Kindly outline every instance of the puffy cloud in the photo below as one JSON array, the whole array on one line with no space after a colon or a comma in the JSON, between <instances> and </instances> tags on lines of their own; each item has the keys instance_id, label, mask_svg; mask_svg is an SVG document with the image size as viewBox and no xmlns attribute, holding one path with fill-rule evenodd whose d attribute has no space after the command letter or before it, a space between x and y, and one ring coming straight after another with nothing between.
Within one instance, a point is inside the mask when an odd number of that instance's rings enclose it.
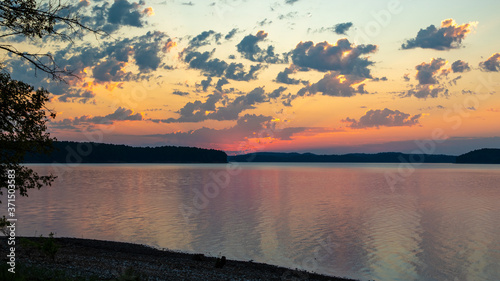
<instances>
[{"instance_id":1,"label":"puffy cloud","mask_svg":"<svg viewBox=\"0 0 500 281\"><path fill-rule=\"evenodd\" d=\"M190 52L185 56L184 60L188 63L191 68L202 70L206 74L213 76L217 76L219 77L223 75L228 65L226 62L217 58L211 60L210 58L212 54L209 52L205 52L201 53L196 51L194 52Z\"/></svg>"},{"instance_id":2,"label":"puffy cloud","mask_svg":"<svg viewBox=\"0 0 500 281\"><path fill-rule=\"evenodd\" d=\"M452 70L444 68L447 63L444 59L440 58L433 58L429 64L424 62L414 68L417 70L416 76L415 76L419 83L413 88L401 94L403 95L400 96L407 97L413 96L419 98L435 98L441 95L448 96L448 91L440 82L440 78L447 75Z\"/></svg>"},{"instance_id":3,"label":"puffy cloud","mask_svg":"<svg viewBox=\"0 0 500 281\"><path fill-rule=\"evenodd\" d=\"M223 77L219 79L216 85L216 89L219 91L222 91L222 87L227 84L229 84L229 81L225 78Z\"/></svg>"},{"instance_id":4,"label":"puffy cloud","mask_svg":"<svg viewBox=\"0 0 500 281\"><path fill-rule=\"evenodd\" d=\"M112 24L117 24L133 26L142 28L143 24L141 20L144 14L139 11L141 4L135 3L130 3L126 0L115 0L111 7L109 8L108 15L108 22Z\"/></svg>"},{"instance_id":5,"label":"puffy cloud","mask_svg":"<svg viewBox=\"0 0 500 281\"><path fill-rule=\"evenodd\" d=\"M441 95L446 96L448 95L448 90L441 86L437 86L426 84L428 85L418 85L414 88L409 90L401 95L403 96L401 97L407 97L414 96L414 97L423 99L430 98L436 98Z\"/></svg>"},{"instance_id":6,"label":"puffy cloud","mask_svg":"<svg viewBox=\"0 0 500 281\"><path fill-rule=\"evenodd\" d=\"M365 84L363 82L367 79L354 75L344 75L333 71L323 75L325 76L316 83L310 84L301 89L294 95L290 94L282 97L283 105L287 106L291 106L291 102L295 99L303 96L314 95L318 93L329 96L344 97L351 97L357 94L369 94L364 88Z\"/></svg>"},{"instance_id":7,"label":"puffy cloud","mask_svg":"<svg viewBox=\"0 0 500 281\"><path fill-rule=\"evenodd\" d=\"M206 92L208 88L211 84L212 79L211 77L207 77L207 79L206 80L202 80L201 83L202 88L204 92Z\"/></svg>"},{"instance_id":8,"label":"puffy cloud","mask_svg":"<svg viewBox=\"0 0 500 281\"><path fill-rule=\"evenodd\" d=\"M139 121L143 120L143 115L140 113L136 113L132 110L121 107L118 107L114 112L104 116L96 116L84 115L79 117L71 118L67 118L60 121L51 121L49 126L54 128L65 129L78 129L79 126L90 126L100 124L108 125L112 124L116 121Z\"/></svg>"},{"instance_id":9,"label":"puffy cloud","mask_svg":"<svg viewBox=\"0 0 500 281\"><path fill-rule=\"evenodd\" d=\"M419 65L416 66L417 73L416 76L417 79L421 85L428 84L436 84L438 83L436 75L447 62L444 59L440 58L435 59L433 58L430 63L426 63L424 62Z\"/></svg>"},{"instance_id":10,"label":"puffy cloud","mask_svg":"<svg viewBox=\"0 0 500 281\"><path fill-rule=\"evenodd\" d=\"M352 44L346 39L339 39L333 46L327 42L323 42L315 44L310 41L304 42L300 42L292 52L292 59L294 64L300 67L304 67L321 71L338 71L342 74L347 75L355 75L367 78L371 78L370 70L367 68L374 63L366 57L360 57L363 55L373 53L377 50L377 46L372 44L366 45L360 45L356 46Z\"/></svg>"},{"instance_id":11,"label":"puffy cloud","mask_svg":"<svg viewBox=\"0 0 500 281\"><path fill-rule=\"evenodd\" d=\"M250 66L250 70L247 72L245 72L243 64L239 63L231 63L227 68L225 72L225 77L238 81L248 81L253 80L257 78L257 72L263 68L262 64L254 65Z\"/></svg>"},{"instance_id":12,"label":"puffy cloud","mask_svg":"<svg viewBox=\"0 0 500 281\"><path fill-rule=\"evenodd\" d=\"M237 45L237 51L243 55L243 57L251 61L258 62L277 63L281 63L282 61L277 54L274 53L274 47L270 45L265 50L261 49L258 45L259 42L264 40L269 34L262 31L258 31L256 35L248 35L243 38Z\"/></svg>"},{"instance_id":13,"label":"puffy cloud","mask_svg":"<svg viewBox=\"0 0 500 281\"><path fill-rule=\"evenodd\" d=\"M286 68L281 72L279 72L275 80L277 82L286 84L295 85L305 81L297 79L291 78L288 76L297 72L298 68L298 67L292 64L291 66Z\"/></svg>"},{"instance_id":14,"label":"puffy cloud","mask_svg":"<svg viewBox=\"0 0 500 281\"><path fill-rule=\"evenodd\" d=\"M202 70L204 74L211 76L215 76L219 77L223 76L229 79L240 81L249 81L257 78L257 72L263 68L262 64L254 65L250 66L250 70L246 72L243 64L239 63L234 63L228 64L224 61L217 58L214 59L210 59L213 52L207 52L201 53L196 51L187 53L184 59L189 65L192 68Z\"/></svg>"},{"instance_id":15,"label":"puffy cloud","mask_svg":"<svg viewBox=\"0 0 500 281\"><path fill-rule=\"evenodd\" d=\"M411 116L410 114L404 113L398 110L391 110L386 108L384 109L370 110L363 116L358 120L353 119L348 117L341 122L350 123L348 126L355 129L367 128L371 128L373 127L377 128L382 127L409 126L419 125L419 120L422 116L422 114L419 114Z\"/></svg>"},{"instance_id":16,"label":"puffy cloud","mask_svg":"<svg viewBox=\"0 0 500 281\"><path fill-rule=\"evenodd\" d=\"M127 63L121 61L117 61L117 60L113 58L108 60L103 61L96 65L93 69L93 76L96 80L100 82L123 81L126 74L123 69Z\"/></svg>"},{"instance_id":17,"label":"puffy cloud","mask_svg":"<svg viewBox=\"0 0 500 281\"><path fill-rule=\"evenodd\" d=\"M491 56L485 61L484 62L480 62L479 67L480 65L481 70L486 71L492 72L496 72L500 71L500 53L496 53Z\"/></svg>"},{"instance_id":18,"label":"puffy cloud","mask_svg":"<svg viewBox=\"0 0 500 281\"><path fill-rule=\"evenodd\" d=\"M335 25L334 28L334 32L337 34L341 35L345 35L346 32L352 27L353 23L351 22L348 22L344 23L340 23Z\"/></svg>"},{"instance_id":19,"label":"puffy cloud","mask_svg":"<svg viewBox=\"0 0 500 281\"><path fill-rule=\"evenodd\" d=\"M278 97L279 95L284 89L279 89L269 94L266 94L263 88L259 87L245 94L243 94L231 100L220 91L216 91L212 94L208 95L206 100L203 102L199 100L187 103L177 112L181 116L178 118L172 118L161 120L151 120L157 122L169 123L190 122L200 122L206 120L216 120L220 121L227 120L237 120L240 113L246 110L255 108L259 104L267 102Z\"/></svg>"},{"instance_id":20,"label":"puffy cloud","mask_svg":"<svg viewBox=\"0 0 500 281\"><path fill-rule=\"evenodd\" d=\"M454 62L453 63L451 67L451 68L454 73L460 73L470 71L470 67L468 63L464 61L460 60L458 60Z\"/></svg>"},{"instance_id":21,"label":"puffy cloud","mask_svg":"<svg viewBox=\"0 0 500 281\"><path fill-rule=\"evenodd\" d=\"M441 27L437 28L433 25L431 25L425 29L420 29L416 37L408 40L401 45L402 49L410 49L419 47L422 48L427 48L439 50L445 50L455 48L459 48L464 38L470 33L477 23L473 22L460 25L457 25L453 19L446 19L441 22Z\"/></svg>"},{"instance_id":22,"label":"puffy cloud","mask_svg":"<svg viewBox=\"0 0 500 281\"><path fill-rule=\"evenodd\" d=\"M323 78L316 83L306 87L307 91L312 94L316 94L318 91L324 95L346 97L350 97L358 93L360 94L364 94L368 93L364 89L364 84L362 83L365 79L357 76L351 75L344 75L334 72L326 73Z\"/></svg>"}]
</instances>

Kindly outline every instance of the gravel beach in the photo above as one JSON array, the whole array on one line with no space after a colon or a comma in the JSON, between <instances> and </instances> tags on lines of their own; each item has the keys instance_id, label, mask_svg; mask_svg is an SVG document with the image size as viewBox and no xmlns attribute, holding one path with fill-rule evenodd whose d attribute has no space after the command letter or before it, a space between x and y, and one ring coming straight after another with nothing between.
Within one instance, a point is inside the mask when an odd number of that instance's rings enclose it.
<instances>
[{"instance_id":1,"label":"gravel beach","mask_svg":"<svg viewBox=\"0 0 500 281\"><path fill-rule=\"evenodd\" d=\"M32 245L42 245L47 238L18 238L16 245L16 262L24 266L18 270L33 267L42 268L47 271L57 271L59 275L65 275L62 279L71 280L295 280L352 280L296 271L290 269L259 263L227 260L222 268L215 268L216 257L207 257L201 254L190 254L157 249L147 246L128 243L72 238L54 238L53 242L57 245L57 252L53 259L42 250ZM6 240L2 238L2 252L8 252Z\"/></svg>"}]
</instances>

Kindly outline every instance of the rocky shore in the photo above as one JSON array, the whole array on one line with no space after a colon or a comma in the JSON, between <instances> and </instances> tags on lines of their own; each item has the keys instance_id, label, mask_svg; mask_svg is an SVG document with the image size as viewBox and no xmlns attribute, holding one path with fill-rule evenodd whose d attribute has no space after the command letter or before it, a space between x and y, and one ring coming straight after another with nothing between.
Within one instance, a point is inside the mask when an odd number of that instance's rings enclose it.
<instances>
[{"instance_id":1,"label":"rocky shore","mask_svg":"<svg viewBox=\"0 0 500 281\"><path fill-rule=\"evenodd\" d=\"M16 245L16 274L28 274L25 271L52 272L50 276L59 276L59 280L219 280L340 280L351 280L303 272L260 263L226 260L221 268L214 267L217 261L215 257L207 257L201 254L191 254L161 250L142 245L127 243L73 238L18 238ZM1 280L7 279L13 273L5 272L6 268L2 267ZM6 253L8 249L6 240L2 240L2 252ZM43 280L42 275L39 279L31 279L29 276L27 280ZM55 248L55 254L51 256L52 248ZM6 259L6 255L2 255L4 260Z\"/></svg>"}]
</instances>

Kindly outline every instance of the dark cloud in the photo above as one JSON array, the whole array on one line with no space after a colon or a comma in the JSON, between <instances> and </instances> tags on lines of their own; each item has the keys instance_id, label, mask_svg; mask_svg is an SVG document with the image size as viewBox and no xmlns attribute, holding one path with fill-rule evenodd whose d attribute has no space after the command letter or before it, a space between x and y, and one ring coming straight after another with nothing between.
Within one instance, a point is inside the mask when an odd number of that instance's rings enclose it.
<instances>
[{"instance_id":1,"label":"dark cloud","mask_svg":"<svg viewBox=\"0 0 500 281\"><path fill-rule=\"evenodd\" d=\"M296 85L305 81L298 79L290 78L289 75L292 74L296 73L298 69L298 67L292 64L291 66L286 68L281 72L279 72L275 80L276 82L281 83L293 85Z\"/></svg>"},{"instance_id":2,"label":"dark cloud","mask_svg":"<svg viewBox=\"0 0 500 281\"><path fill-rule=\"evenodd\" d=\"M492 72L496 72L500 71L500 53L496 53L491 56L485 61L484 62L480 62L479 67L480 65L481 70L486 71Z\"/></svg>"},{"instance_id":3,"label":"dark cloud","mask_svg":"<svg viewBox=\"0 0 500 281\"><path fill-rule=\"evenodd\" d=\"M211 77L207 77L207 79L206 80L202 80L201 83L202 88L205 93L210 85L211 85L212 79Z\"/></svg>"},{"instance_id":4,"label":"dark cloud","mask_svg":"<svg viewBox=\"0 0 500 281\"><path fill-rule=\"evenodd\" d=\"M174 90L176 91L172 92L172 94L180 96L186 96L190 94L187 92L183 92L178 90Z\"/></svg>"},{"instance_id":5,"label":"dark cloud","mask_svg":"<svg viewBox=\"0 0 500 281\"><path fill-rule=\"evenodd\" d=\"M413 96L417 98L423 98L421 99L432 98L436 98L441 95L442 96L448 96L448 89L445 88L441 86L437 86L426 84L428 85L418 85L414 88L409 90L401 95L403 97L409 97Z\"/></svg>"},{"instance_id":6,"label":"dark cloud","mask_svg":"<svg viewBox=\"0 0 500 281\"><path fill-rule=\"evenodd\" d=\"M216 85L216 88L217 90L222 92L222 87L227 84L229 84L229 81L225 78L223 77L219 79Z\"/></svg>"},{"instance_id":7,"label":"dark cloud","mask_svg":"<svg viewBox=\"0 0 500 281\"><path fill-rule=\"evenodd\" d=\"M285 4L293 5L294 3L300 1L298 0L285 0Z\"/></svg>"},{"instance_id":8,"label":"dark cloud","mask_svg":"<svg viewBox=\"0 0 500 281\"><path fill-rule=\"evenodd\" d=\"M429 64L424 62L414 68L417 70L416 76L415 76L419 83L415 87L411 89L406 92L402 93L401 97L408 97L413 96L419 98L435 98L441 95L446 96L448 95L448 91L440 82L441 76L445 76L452 70L443 68L447 63L444 59L440 58L433 58Z\"/></svg>"},{"instance_id":9,"label":"dark cloud","mask_svg":"<svg viewBox=\"0 0 500 281\"><path fill-rule=\"evenodd\" d=\"M411 116L410 114L404 113L398 110L391 110L386 108L382 110L378 109L369 111L358 120L353 119L348 117L341 122L350 123L348 127L356 129L369 128L376 127L374 128L384 127L407 126L411 127L412 126L419 125L419 120L422 116L422 114L419 114Z\"/></svg>"},{"instance_id":10,"label":"dark cloud","mask_svg":"<svg viewBox=\"0 0 500 281\"><path fill-rule=\"evenodd\" d=\"M416 66L417 73L416 76L417 79L421 85L428 84L438 84L437 78L437 74L446 63L446 60L439 58L435 59L433 58L430 63L426 63L424 62L419 65Z\"/></svg>"},{"instance_id":11,"label":"dark cloud","mask_svg":"<svg viewBox=\"0 0 500 281\"><path fill-rule=\"evenodd\" d=\"M164 51L163 50L164 46L163 39L167 36L163 33L159 32L148 32L147 34L138 38L134 44L134 56L135 62L141 72L148 72L152 71L157 70L161 63L163 56Z\"/></svg>"},{"instance_id":12,"label":"dark cloud","mask_svg":"<svg viewBox=\"0 0 500 281\"><path fill-rule=\"evenodd\" d=\"M190 52L186 55L184 60L188 63L191 68L202 70L204 74L211 76L215 76L219 77L223 76L229 79L240 81L248 81L256 79L258 71L264 67L260 64L250 66L250 69L247 73L243 64L239 63L234 63L228 64L224 61L217 58L213 59L210 59L213 52L206 52L202 53L198 52Z\"/></svg>"},{"instance_id":13,"label":"dark cloud","mask_svg":"<svg viewBox=\"0 0 500 281\"><path fill-rule=\"evenodd\" d=\"M277 63L281 63L282 61L278 55L274 53L274 47L270 45L264 50L259 47L258 43L264 40L268 35L268 34L261 30L262 31L258 31L256 35L251 34L244 37L237 45L237 51L243 55L243 57L251 61L258 62Z\"/></svg>"},{"instance_id":14,"label":"dark cloud","mask_svg":"<svg viewBox=\"0 0 500 281\"><path fill-rule=\"evenodd\" d=\"M217 59L210 59L212 52L206 52L202 53L198 52L190 52L185 56L184 60L188 63L191 68L202 70L206 74L212 76L217 76L219 77L223 75L228 65L225 61Z\"/></svg>"},{"instance_id":15,"label":"dark cloud","mask_svg":"<svg viewBox=\"0 0 500 281\"><path fill-rule=\"evenodd\" d=\"M132 110L120 107L112 113L104 116L93 116L85 115L80 117L64 119L60 121L54 121L50 122L50 126L54 128L67 129L76 129L80 126L86 126L100 124L108 125L112 124L116 121L140 121L144 119L141 113L136 113Z\"/></svg>"},{"instance_id":16,"label":"dark cloud","mask_svg":"<svg viewBox=\"0 0 500 281\"><path fill-rule=\"evenodd\" d=\"M133 26L138 27L142 27L143 23L141 20L144 14L139 11L139 9L143 4L134 3L130 3L126 0L115 0L111 7L109 8L108 15L108 19L107 17L108 22L112 24Z\"/></svg>"},{"instance_id":17,"label":"dark cloud","mask_svg":"<svg viewBox=\"0 0 500 281\"><path fill-rule=\"evenodd\" d=\"M325 95L332 96L345 97L349 97L353 96L357 94L368 94L364 89L364 84L362 83L365 79L357 76L351 75L344 75L333 72L329 73L325 74L323 78L317 82L302 89L299 93L307 91L311 94L315 94L319 92Z\"/></svg>"},{"instance_id":18,"label":"dark cloud","mask_svg":"<svg viewBox=\"0 0 500 281\"><path fill-rule=\"evenodd\" d=\"M177 112L181 116L178 118L172 118L161 120L154 120L152 121L167 123L192 122L200 122L206 120L216 120L220 121L227 120L237 120L239 116L243 111L256 108L257 104L265 103L279 96L283 89L279 89L269 94L266 94L263 88L259 87L245 94L242 94L231 100L220 91L216 91L212 94L208 95L206 100L204 102L197 100L193 102L189 102Z\"/></svg>"},{"instance_id":19,"label":"dark cloud","mask_svg":"<svg viewBox=\"0 0 500 281\"><path fill-rule=\"evenodd\" d=\"M336 44L332 45L327 42L323 42L315 44L310 41L304 42L300 42L292 52L292 59L294 64L300 67L304 67L321 71L338 71L342 74L349 75L356 75L360 77L371 78L370 71L367 67L373 64L373 62L368 60L368 58L360 56L375 52L377 49L377 45L360 45L356 46L352 44L346 39L339 39Z\"/></svg>"},{"instance_id":20,"label":"dark cloud","mask_svg":"<svg viewBox=\"0 0 500 281\"><path fill-rule=\"evenodd\" d=\"M231 63L227 68L225 72L225 77L238 81L246 81L255 80L257 77L257 72L263 68L262 64L254 65L250 66L250 70L247 72L245 72L243 64L239 63Z\"/></svg>"},{"instance_id":21,"label":"dark cloud","mask_svg":"<svg viewBox=\"0 0 500 281\"><path fill-rule=\"evenodd\" d=\"M93 76L97 81L102 82L122 81L126 78L126 73L123 69L127 63L121 61L117 61L117 60L113 58L101 62L96 65L93 69Z\"/></svg>"},{"instance_id":22,"label":"dark cloud","mask_svg":"<svg viewBox=\"0 0 500 281\"><path fill-rule=\"evenodd\" d=\"M280 97L283 92L288 88L284 87L280 86L282 87L280 87L269 94L269 98L271 99L275 99Z\"/></svg>"},{"instance_id":23,"label":"dark cloud","mask_svg":"<svg viewBox=\"0 0 500 281\"><path fill-rule=\"evenodd\" d=\"M208 30L210 31L204 31L190 40L188 49L193 50L203 46L212 44L214 42L218 42L223 34L219 33L218 33L212 30Z\"/></svg>"},{"instance_id":24,"label":"dark cloud","mask_svg":"<svg viewBox=\"0 0 500 281\"><path fill-rule=\"evenodd\" d=\"M410 74L409 73L405 73L403 76L403 79L407 82L409 82L411 80L409 76Z\"/></svg>"},{"instance_id":25,"label":"dark cloud","mask_svg":"<svg viewBox=\"0 0 500 281\"><path fill-rule=\"evenodd\" d=\"M363 82L367 79L365 78L353 75L344 75L333 71L323 75L325 76L316 83L308 85L301 89L294 95L290 94L286 96L282 96L283 105L287 106L291 106L291 102L295 99L299 97L314 95L320 93L323 95L341 97L351 97L358 94L369 94L364 88L365 84Z\"/></svg>"},{"instance_id":26,"label":"dark cloud","mask_svg":"<svg viewBox=\"0 0 500 281\"><path fill-rule=\"evenodd\" d=\"M468 23L460 25L457 25L453 19L442 20L441 28L437 28L433 25L431 25L425 29L420 29L416 37L408 40L401 45L402 49L410 49L419 47L422 48L427 48L439 50L446 50L460 47L463 40L476 24L474 23Z\"/></svg>"},{"instance_id":27,"label":"dark cloud","mask_svg":"<svg viewBox=\"0 0 500 281\"><path fill-rule=\"evenodd\" d=\"M337 34L341 35L345 35L346 32L352 27L353 23L351 22L348 22L344 23L340 23L335 25L334 28L334 32Z\"/></svg>"},{"instance_id":28,"label":"dark cloud","mask_svg":"<svg viewBox=\"0 0 500 281\"><path fill-rule=\"evenodd\" d=\"M237 28L233 28L232 30L228 32L228 33L224 38L225 40L229 40L234 37L234 36L237 32L238 30Z\"/></svg>"},{"instance_id":29,"label":"dark cloud","mask_svg":"<svg viewBox=\"0 0 500 281\"><path fill-rule=\"evenodd\" d=\"M470 67L468 63L461 60L457 60L452 64L451 68L454 73L460 73L470 71Z\"/></svg>"}]
</instances>

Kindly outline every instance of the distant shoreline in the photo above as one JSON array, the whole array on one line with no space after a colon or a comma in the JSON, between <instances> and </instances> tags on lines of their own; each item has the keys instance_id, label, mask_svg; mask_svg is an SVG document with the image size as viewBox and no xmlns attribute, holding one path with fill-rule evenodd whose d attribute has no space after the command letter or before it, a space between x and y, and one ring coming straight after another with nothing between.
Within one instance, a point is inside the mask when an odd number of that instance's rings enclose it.
<instances>
[{"instance_id":1,"label":"distant shoreline","mask_svg":"<svg viewBox=\"0 0 500 281\"><path fill-rule=\"evenodd\" d=\"M111 280L116 278L133 275L141 278L140 280L274 280L303 280L304 276L308 280L354 281L355 280L309 273L261 263L228 260L222 268L215 268L216 258L205 256L201 254L191 254L157 249L143 245L130 243L74 238L55 238L54 241L58 248L54 260L44 255L43 251L33 248L30 241L40 244L50 238L30 237L17 237L19 243L16 250L17 261L22 264L18 271L41 271L56 273L64 280L64 278L83 280ZM1 245L4 251L7 247L6 238L4 238ZM28 272L21 272L22 275Z\"/></svg>"}]
</instances>

